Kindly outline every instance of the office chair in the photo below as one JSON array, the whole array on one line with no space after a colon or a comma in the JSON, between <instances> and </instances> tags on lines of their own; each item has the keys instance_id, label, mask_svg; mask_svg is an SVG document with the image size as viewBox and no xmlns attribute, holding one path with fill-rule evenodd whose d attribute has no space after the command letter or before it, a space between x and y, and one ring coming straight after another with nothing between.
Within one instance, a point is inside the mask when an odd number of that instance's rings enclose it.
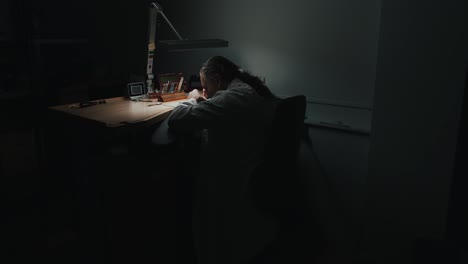
<instances>
[{"instance_id":1,"label":"office chair","mask_svg":"<svg viewBox=\"0 0 468 264\"><path fill-rule=\"evenodd\" d=\"M250 191L252 201L257 210L266 217L277 221L279 225L276 238L252 259L248 264L271 263L286 263L290 260L296 263L304 263L292 259L309 259L310 249L306 249L316 239L316 233L313 229L314 225L313 217L307 198L305 179L301 178L298 163L299 150L302 142L308 142L308 128L304 125L306 102L305 96L300 95L278 100L275 114L265 146L264 162L259 165L251 176Z\"/></svg>"},{"instance_id":2,"label":"office chair","mask_svg":"<svg viewBox=\"0 0 468 264\"><path fill-rule=\"evenodd\" d=\"M279 100L277 106L274 118L265 148L265 158L263 163L255 169L251 179L252 198L256 207L265 214L275 217L282 221L290 219L300 211L305 205L304 191L298 175L296 166L297 162L298 152L301 140L306 132L304 124L306 101L305 96L301 95Z\"/></svg>"}]
</instances>

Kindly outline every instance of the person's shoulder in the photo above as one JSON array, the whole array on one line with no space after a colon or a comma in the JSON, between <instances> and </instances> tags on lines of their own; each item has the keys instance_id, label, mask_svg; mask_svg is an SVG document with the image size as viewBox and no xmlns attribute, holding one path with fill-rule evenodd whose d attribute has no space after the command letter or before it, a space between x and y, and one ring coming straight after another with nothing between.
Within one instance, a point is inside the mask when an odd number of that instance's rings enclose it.
<instances>
[{"instance_id":1,"label":"person's shoulder","mask_svg":"<svg viewBox=\"0 0 468 264\"><path fill-rule=\"evenodd\" d=\"M209 101L209 104L219 107L226 108L232 108L239 109L239 107L243 108L249 106L254 100L255 94L250 91L249 88L242 86L244 85L231 85L228 89L217 91Z\"/></svg>"},{"instance_id":2,"label":"person's shoulder","mask_svg":"<svg viewBox=\"0 0 468 264\"><path fill-rule=\"evenodd\" d=\"M248 89L252 89L252 87L248 84L244 82L238 78L234 78L228 86L226 90L239 90Z\"/></svg>"},{"instance_id":3,"label":"person's shoulder","mask_svg":"<svg viewBox=\"0 0 468 264\"><path fill-rule=\"evenodd\" d=\"M227 96L255 96L256 94L255 90L248 84L236 78L232 81L224 92L225 92Z\"/></svg>"}]
</instances>

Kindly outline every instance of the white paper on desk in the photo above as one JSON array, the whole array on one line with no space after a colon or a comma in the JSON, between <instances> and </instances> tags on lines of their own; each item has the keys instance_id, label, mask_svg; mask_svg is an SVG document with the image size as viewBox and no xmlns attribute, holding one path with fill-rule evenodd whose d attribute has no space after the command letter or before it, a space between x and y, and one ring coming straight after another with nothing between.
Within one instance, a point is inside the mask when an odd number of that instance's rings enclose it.
<instances>
[{"instance_id":1,"label":"white paper on desk","mask_svg":"<svg viewBox=\"0 0 468 264\"><path fill-rule=\"evenodd\" d=\"M162 104L168 106L172 107L175 107L179 105L181 103L190 101L187 99L185 100L181 100L175 101L165 102Z\"/></svg>"}]
</instances>

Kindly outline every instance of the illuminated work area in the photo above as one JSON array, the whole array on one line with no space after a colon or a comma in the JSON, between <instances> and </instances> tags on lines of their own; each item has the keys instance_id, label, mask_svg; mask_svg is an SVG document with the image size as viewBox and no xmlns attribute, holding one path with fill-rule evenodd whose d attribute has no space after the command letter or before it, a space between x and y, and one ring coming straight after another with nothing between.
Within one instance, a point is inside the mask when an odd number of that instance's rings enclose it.
<instances>
[{"instance_id":1,"label":"illuminated work area","mask_svg":"<svg viewBox=\"0 0 468 264\"><path fill-rule=\"evenodd\" d=\"M3 199L1 231L3 246L0 263L25 263L41 261L64 263L243 263L466 263L468 236L466 209L466 102L468 38L467 7L463 1L369 0L291 0L190 1L186 0L60 1L9 0L0 2L0 186Z\"/></svg>"}]
</instances>

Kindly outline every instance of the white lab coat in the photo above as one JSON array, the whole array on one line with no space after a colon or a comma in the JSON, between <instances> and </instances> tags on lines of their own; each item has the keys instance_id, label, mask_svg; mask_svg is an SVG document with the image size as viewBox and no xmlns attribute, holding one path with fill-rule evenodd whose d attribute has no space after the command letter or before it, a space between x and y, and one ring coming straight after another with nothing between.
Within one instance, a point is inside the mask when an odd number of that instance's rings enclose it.
<instances>
[{"instance_id":1,"label":"white lab coat","mask_svg":"<svg viewBox=\"0 0 468 264\"><path fill-rule=\"evenodd\" d=\"M273 102L260 96L248 85L235 78L226 89L219 91L209 100L198 104L193 100L191 104L181 105L175 108L168 120L169 127L177 131L191 131L197 129L207 129L207 140L202 149L201 160L201 172L196 182L196 197L194 203L193 225L196 251L198 260L200 264L239 263L246 263L254 256L259 253L275 238L277 227L275 220L266 218L255 209L250 198L250 180L254 169L262 161L265 141L273 118L274 108Z\"/></svg>"}]
</instances>

